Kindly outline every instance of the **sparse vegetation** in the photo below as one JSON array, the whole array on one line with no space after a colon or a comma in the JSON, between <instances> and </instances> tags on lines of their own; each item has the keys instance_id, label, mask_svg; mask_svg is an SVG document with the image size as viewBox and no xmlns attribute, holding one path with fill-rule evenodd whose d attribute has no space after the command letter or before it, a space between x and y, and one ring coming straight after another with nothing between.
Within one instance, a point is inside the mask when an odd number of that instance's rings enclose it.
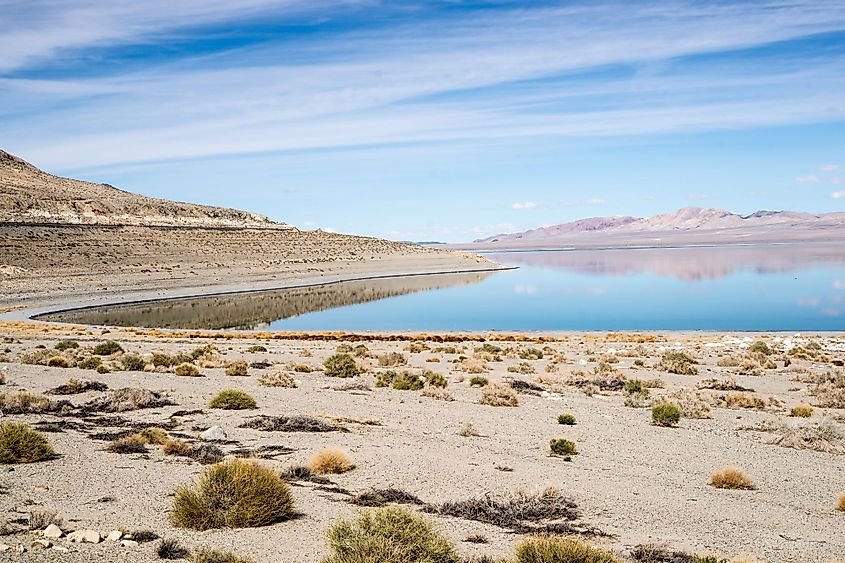
<instances>
[{"instance_id":1,"label":"sparse vegetation","mask_svg":"<svg viewBox=\"0 0 845 563\"><path fill-rule=\"evenodd\" d=\"M95 370L102 365L102 359L98 356L90 356L78 361L76 365L77 368L88 370Z\"/></svg>"},{"instance_id":2,"label":"sparse vegetation","mask_svg":"<svg viewBox=\"0 0 845 563\"><path fill-rule=\"evenodd\" d=\"M113 341L106 341L95 346L93 350L93 354L100 356L109 356L113 354L119 353L124 351L122 347L117 343Z\"/></svg>"},{"instance_id":3,"label":"sparse vegetation","mask_svg":"<svg viewBox=\"0 0 845 563\"><path fill-rule=\"evenodd\" d=\"M449 541L444 537L424 518L408 510L395 507L388 507L364 513L353 520L341 520L331 527L327 534L331 555L321 563L459 563L461 559Z\"/></svg>"},{"instance_id":4,"label":"sparse vegetation","mask_svg":"<svg viewBox=\"0 0 845 563\"><path fill-rule=\"evenodd\" d=\"M187 558L190 553L188 549L183 546L177 539L162 539L156 548L156 553L160 559L174 560Z\"/></svg>"},{"instance_id":5,"label":"sparse vegetation","mask_svg":"<svg viewBox=\"0 0 845 563\"><path fill-rule=\"evenodd\" d=\"M67 368L70 367L70 363L66 357L60 356L53 356L48 359L46 365L49 367Z\"/></svg>"},{"instance_id":6,"label":"sparse vegetation","mask_svg":"<svg viewBox=\"0 0 845 563\"><path fill-rule=\"evenodd\" d=\"M143 371L146 365L146 363L139 355L135 354L124 354L121 358L121 363L125 371Z\"/></svg>"},{"instance_id":7,"label":"sparse vegetation","mask_svg":"<svg viewBox=\"0 0 845 563\"><path fill-rule=\"evenodd\" d=\"M710 484L715 487L725 489L742 489L747 490L755 488L753 481L745 472L740 469L733 467L725 467L711 473Z\"/></svg>"},{"instance_id":8,"label":"sparse vegetation","mask_svg":"<svg viewBox=\"0 0 845 563\"><path fill-rule=\"evenodd\" d=\"M194 364L185 362L178 365L174 368L175 375L182 377L197 377L201 374L199 370Z\"/></svg>"},{"instance_id":9,"label":"sparse vegetation","mask_svg":"<svg viewBox=\"0 0 845 563\"><path fill-rule=\"evenodd\" d=\"M58 407L56 403L43 395L26 391L11 391L13 392L0 393L0 410L5 414L34 414L57 411Z\"/></svg>"},{"instance_id":10,"label":"sparse vegetation","mask_svg":"<svg viewBox=\"0 0 845 563\"><path fill-rule=\"evenodd\" d=\"M527 360L540 360L545 356L541 350L534 348L528 348L520 351L519 354L520 359Z\"/></svg>"},{"instance_id":11,"label":"sparse vegetation","mask_svg":"<svg viewBox=\"0 0 845 563\"><path fill-rule=\"evenodd\" d=\"M92 400L83 407L87 412L122 412L147 408L155 408L175 404L172 400L164 397L160 394L146 389L136 388L123 388L110 391L107 396Z\"/></svg>"},{"instance_id":12,"label":"sparse vegetation","mask_svg":"<svg viewBox=\"0 0 845 563\"><path fill-rule=\"evenodd\" d=\"M677 425L682 415L681 409L674 405L669 403L658 403L652 407L651 413L652 417L652 423L657 426L668 427L673 427Z\"/></svg>"},{"instance_id":13,"label":"sparse vegetation","mask_svg":"<svg viewBox=\"0 0 845 563\"><path fill-rule=\"evenodd\" d=\"M264 353L268 351L268 350L265 346L261 345L253 345L246 349L246 353Z\"/></svg>"},{"instance_id":14,"label":"sparse vegetation","mask_svg":"<svg viewBox=\"0 0 845 563\"><path fill-rule=\"evenodd\" d=\"M355 467L348 455L344 451L337 448L325 448L315 453L309 460L307 465L312 472L319 474L338 474L347 472L351 470Z\"/></svg>"},{"instance_id":15,"label":"sparse vegetation","mask_svg":"<svg viewBox=\"0 0 845 563\"><path fill-rule=\"evenodd\" d=\"M657 366L657 368L670 373L681 375L697 375L698 371L695 365L697 361L685 352L668 352L663 355Z\"/></svg>"},{"instance_id":16,"label":"sparse vegetation","mask_svg":"<svg viewBox=\"0 0 845 563\"><path fill-rule=\"evenodd\" d=\"M806 405L798 405L790 410L790 417L810 418L814 411L813 407Z\"/></svg>"},{"instance_id":17,"label":"sparse vegetation","mask_svg":"<svg viewBox=\"0 0 845 563\"><path fill-rule=\"evenodd\" d=\"M558 423L562 425L575 425L576 419L574 415L568 413L564 413L559 415L557 419Z\"/></svg>"},{"instance_id":18,"label":"sparse vegetation","mask_svg":"<svg viewBox=\"0 0 845 563\"><path fill-rule=\"evenodd\" d=\"M71 378L66 384L60 385L47 391L46 394L57 395L73 395L91 391L104 391L108 389L107 385L101 382L95 381L88 381Z\"/></svg>"},{"instance_id":19,"label":"sparse vegetation","mask_svg":"<svg viewBox=\"0 0 845 563\"><path fill-rule=\"evenodd\" d=\"M54 450L45 436L39 432L33 430L26 425L12 422L0 423L0 463L7 464L31 463L50 459L54 454Z\"/></svg>"},{"instance_id":20,"label":"sparse vegetation","mask_svg":"<svg viewBox=\"0 0 845 563\"><path fill-rule=\"evenodd\" d=\"M234 410L257 409L257 404L254 398L244 391L236 389L227 389L221 391L210 400L208 404L210 408L216 408L230 410Z\"/></svg>"},{"instance_id":21,"label":"sparse vegetation","mask_svg":"<svg viewBox=\"0 0 845 563\"><path fill-rule=\"evenodd\" d=\"M480 376L474 376L469 379L469 383L471 387L483 387L488 385L489 383L488 379Z\"/></svg>"},{"instance_id":22,"label":"sparse vegetation","mask_svg":"<svg viewBox=\"0 0 845 563\"><path fill-rule=\"evenodd\" d=\"M407 365L407 360L404 355L398 352L389 352L389 353L382 355L378 357L378 362L381 367L391 367L402 366Z\"/></svg>"},{"instance_id":23,"label":"sparse vegetation","mask_svg":"<svg viewBox=\"0 0 845 563\"><path fill-rule=\"evenodd\" d=\"M499 407L500 406L514 407L518 406L518 400L517 393L510 387L504 384L496 383L497 384L488 385L482 388L481 395L479 401L480 404Z\"/></svg>"},{"instance_id":24,"label":"sparse vegetation","mask_svg":"<svg viewBox=\"0 0 845 563\"><path fill-rule=\"evenodd\" d=\"M550 449L552 454L558 456L567 456L576 455L578 452L574 442L564 438L550 439Z\"/></svg>"},{"instance_id":25,"label":"sparse vegetation","mask_svg":"<svg viewBox=\"0 0 845 563\"><path fill-rule=\"evenodd\" d=\"M79 349L79 343L75 340L70 339L62 340L55 344L54 349L60 351L75 349Z\"/></svg>"},{"instance_id":26,"label":"sparse vegetation","mask_svg":"<svg viewBox=\"0 0 845 563\"><path fill-rule=\"evenodd\" d=\"M597 548L577 539L551 536L539 536L525 540L516 547L516 563L621 563L618 559L609 552Z\"/></svg>"},{"instance_id":27,"label":"sparse vegetation","mask_svg":"<svg viewBox=\"0 0 845 563\"><path fill-rule=\"evenodd\" d=\"M196 482L176 490L171 519L174 526L199 530L228 527L233 528L257 527L288 519L295 515L294 504L288 486L276 472L257 464L238 460L234 460L210 466Z\"/></svg>"},{"instance_id":28,"label":"sparse vegetation","mask_svg":"<svg viewBox=\"0 0 845 563\"><path fill-rule=\"evenodd\" d=\"M264 373L258 379L259 383L264 386L272 387L295 388L297 385L293 377L285 371L278 371L274 372Z\"/></svg>"},{"instance_id":29,"label":"sparse vegetation","mask_svg":"<svg viewBox=\"0 0 845 563\"><path fill-rule=\"evenodd\" d=\"M225 369L225 375L235 377L244 377L248 375L248 364L244 361L240 361L229 364Z\"/></svg>"},{"instance_id":30,"label":"sparse vegetation","mask_svg":"<svg viewBox=\"0 0 845 563\"><path fill-rule=\"evenodd\" d=\"M135 434L112 441L107 447L107 450L113 453L123 454L142 453L147 453L146 442L140 435Z\"/></svg>"},{"instance_id":31,"label":"sparse vegetation","mask_svg":"<svg viewBox=\"0 0 845 563\"><path fill-rule=\"evenodd\" d=\"M324 361L325 375L331 377L338 377L345 378L358 376L361 372L353 357L346 353L340 353L332 355Z\"/></svg>"}]
</instances>

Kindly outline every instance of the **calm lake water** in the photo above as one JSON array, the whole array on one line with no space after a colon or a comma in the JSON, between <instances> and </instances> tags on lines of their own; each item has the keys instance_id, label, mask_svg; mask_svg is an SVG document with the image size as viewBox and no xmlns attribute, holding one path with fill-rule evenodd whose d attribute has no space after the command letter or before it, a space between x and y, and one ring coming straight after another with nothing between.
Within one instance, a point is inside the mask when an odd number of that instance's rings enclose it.
<instances>
[{"instance_id":1,"label":"calm lake water","mask_svg":"<svg viewBox=\"0 0 845 563\"><path fill-rule=\"evenodd\" d=\"M340 283L318 287L177 300L84 310L53 315L54 320L109 325L215 329L449 331L474 330L667 330L671 329L808 331L845 330L845 246L763 246L587 251L538 251L487 254L493 260L519 269L489 273L413 277Z\"/></svg>"}]
</instances>

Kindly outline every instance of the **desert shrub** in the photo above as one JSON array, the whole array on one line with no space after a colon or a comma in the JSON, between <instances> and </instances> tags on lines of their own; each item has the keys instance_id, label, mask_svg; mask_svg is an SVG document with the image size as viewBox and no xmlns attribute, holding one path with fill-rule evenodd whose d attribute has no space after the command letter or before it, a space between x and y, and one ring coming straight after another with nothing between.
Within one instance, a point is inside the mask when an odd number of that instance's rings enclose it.
<instances>
[{"instance_id":1,"label":"desert shrub","mask_svg":"<svg viewBox=\"0 0 845 563\"><path fill-rule=\"evenodd\" d=\"M393 488L385 489L370 489L357 494L348 501L357 506L376 507L381 507L391 503L420 505L424 504L419 498L412 494L402 490Z\"/></svg>"},{"instance_id":2,"label":"desert shrub","mask_svg":"<svg viewBox=\"0 0 845 563\"><path fill-rule=\"evenodd\" d=\"M46 365L49 367L67 368L70 367L70 363L68 359L62 356L53 356L48 359Z\"/></svg>"},{"instance_id":3,"label":"desert shrub","mask_svg":"<svg viewBox=\"0 0 845 563\"><path fill-rule=\"evenodd\" d=\"M183 377L198 377L200 373L199 369L192 363L181 363L175 367L174 371L175 375Z\"/></svg>"},{"instance_id":4,"label":"desert shrub","mask_svg":"<svg viewBox=\"0 0 845 563\"><path fill-rule=\"evenodd\" d=\"M503 350L498 346L489 343L485 343L481 346L476 348L475 351L476 353L493 354L500 354Z\"/></svg>"},{"instance_id":5,"label":"desert shrub","mask_svg":"<svg viewBox=\"0 0 845 563\"><path fill-rule=\"evenodd\" d=\"M241 427L265 431L300 432L329 432L333 431L344 430L344 428L330 423L318 418L302 415L295 415L293 416L258 416L243 423Z\"/></svg>"},{"instance_id":6,"label":"desert shrub","mask_svg":"<svg viewBox=\"0 0 845 563\"><path fill-rule=\"evenodd\" d=\"M441 374L433 371L425 370L423 374L425 381L426 385L434 387L445 388L449 384L445 377Z\"/></svg>"},{"instance_id":7,"label":"desert shrub","mask_svg":"<svg viewBox=\"0 0 845 563\"><path fill-rule=\"evenodd\" d=\"M411 342L406 346L405 350L411 353L421 353L430 349L428 345L423 342Z\"/></svg>"},{"instance_id":8,"label":"desert shrub","mask_svg":"<svg viewBox=\"0 0 845 563\"><path fill-rule=\"evenodd\" d=\"M680 409L683 417L694 419L706 419L711 417L709 404L701 398L700 393L682 387L667 397L667 402L676 406Z\"/></svg>"},{"instance_id":9,"label":"desert shrub","mask_svg":"<svg viewBox=\"0 0 845 563\"><path fill-rule=\"evenodd\" d=\"M147 444L162 445L166 444L169 440L167 432L161 428L155 427L147 427L140 432L139 434Z\"/></svg>"},{"instance_id":10,"label":"desert shrub","mask_svg":"<svg viewBox=\"0 0 845 563\"><path fill-rule=\"evenodd\" d=\"M183 559L188 557L190 553L188 549L181 545L179 541L175 539L162 539L156 548L156 554L161 559L172 560Z\"/></svg>"},{"instance_id":11,"label":"desert shrub","mask_svg":"<svg viewBox=\"0 0 845 563\"><path fill-rule=\"evenodd\" d=\"M564 413L559 415L557 419L558 423L562 425L573 425L576 423L576 419L574 415L568 413Z\"/></svg>"},{"instance_id":12,"label":"desert shrub","mask_svg":"<svg viewBox=\"0 0 845 563\"><path fill-rule=\"evenodd\" d=\"M768 356L774 353L772 349L767 345L767 343L761 340L757 340L748 349L748 353L758 354L762 354Z\"/></svg>"},{"instance_id":13,"label":"desert shrub","mask_svg":"<svg viewBox=\"0 0 845 563\"><path fill-rule=\"evenodd\" d=\"M327 535L331 555L323 560L322 563L459 563L461 559L449 541L444 537L424 518L408 510L394 507L388 507L361 514L354 520L341 520L329 529Z\"/></svg>"},{"instance_id":14,"label":"desert shrub","mask_svg":"<svg viewBox=\"0 0 845 563\"><path fill-rule=\"evenodd\" d=\"M212 549L204 547L201 547L194 550L190 558L191 563L254 563L253 559L242 556L238 556L229 551Z\"/></svg>"},{"instance_id":15,"label":"desert shrub","mask_svg":"<svg viewBox=\"0 0 845 563\"><path fill-rule=\"evenodd\" d=\"M469 383L471 387L482 387L487 386L489 382L488 379L480 376L474 376L469 379Z\"/></svg>"},{"instance_id":16,"label":"desert shrub","mask_svg":"<svg viewBox=\"0 0 845 563\"><path fill-rule=\"evenodd\" d=\"M530 374L535 373L534 367L530 363L526 362L522 362L516 365L508 366L507 371L511 373Z\"/></svg>"},{"instance_id":17,"label":"desert shrub","mask_svg":"<svg viewBox=\"0 0 845 563\"><path fill-rule=\"evenodd\" d=\"M292 376L284 371L278 371L271 373L264 373L259 377L258 382L264 386L272 387L295 388L296 386L296 382Z\"/></svg>"},{"instance_id":18,"label":"desert shrub","mask_svg":"<svg viewBox=\"0 0 845 563\"><path fill-rule=\"evenodd\" d=\"M26 425L12 422L0 423L0 463L5 464L31 463L49 459L54 455L54 450L45 436L39 432L33 430Z\"/></svg>"},{"instance_id":19,"label":"desert shrub","mask_svg":"<svg viewBox=\"0 0 845 563\"><path fill-rule=\"evenodd\" d=\"M337 448L324 448L315 453L308 461L307 467L313 472L319 474L338 474L347 472L351 470L355 467L350 458L344 451Z\"/></svg>"},{"instance_id":20,"label":"desert shrub","mask_svg":"<svg viewBox=\"0 0 845 563\"><path fill-rule=\"evenodd\" d=\"M661 370L680 375L697 375L698 371L695 365L698 362L690 356L683 352L667 352L662 357L657 366Z\"/></svg>"},{"instance_id":21,"label":"desert shrub","mask_svg":"<svg viewBox=\"0 0 845 563\"><path fill-rule=\"evenodd\" d=\"M111 452L120 454L143 453L147 453L146 442L140 435L136 434L120 438L109 443L106 449Z\"/></svg>"},{"instance_id":22,"label":"desert shrub","mask_svg":"<svg viewBox=\"0 0 845 563\"><path fill-rule=\"evenodd\" d=\"M294 372L301 373L310 373L316 370L312 366L305 364L299 363L301 364L296 364L291 368Z\"/></svg>"},{"instance_id":23,"label":"desert shrub","mask_svg":"<svg viewBox=\"0 0 845 563\"><path fill-rule=\"evenodd\" d=\"M654 402L648 389L642 389L641 391L630 394L627 394L623 402L624 406L635 408L647 408L653 406Z\"/></svg>"},{"instance_id":24,"label":"desert shrub","mask_svg":"<svg viewBox=\"0 0 845 563\"><path fill-rule=\"evenodd\" d=\"M839 426L828 420L824 420L817 424L805 423L794 426L785 425L776 429L776 436L767 441L769 443L795 449L805 449L830 453L845 453L845 433Z\"/></svg>"},{"instance_id":25,"label":"desert shrub","mask_svg":"<svg viewBox=\"0 0 845 563\"><path fill-rule=\"evenodd\" d=\"M390 370L385 371L376 373L375 387L380 388L390 387L392 384L394 379L397 375L397 372Z\"/></svg>"},{"instance_id":26,"label":"desert shrub","mask_svg":"<svg viewBox=\"0 0 845 563\"><path fill-rule=\"evenodd\" d=\"M116 353L123 352L123 348L117 343L113 341L107 341L96 345L93 350L93 354L100 356L108 356Z\"/></svg>"},{"instance_id":27,"label":"desert shrub","mask_svg":"<svg viewBox=\"0 0 845 563\"><path fill-rule=\"evenodd\" d=\"M191 454L193 449L191 445L182 440L168 440L162 447L162 452L164 455L168 455L184 457L189 457Z\"/></svg>"},{"instance_id":28,"label":"desert shrub","mask_svg":"<svg viewBox=\"0 0 845 563\"><path fill-rule=\"evenodd\" d=\"M35 414L47 412L52 412L58 409L58 405L53 401L41 394L24 391L11 391L13 392L0 393L0 410L5 414Z\"/></svg>"},{"instance_id":29,"label":"desert shrub","mask_svg":"<svg viewBox=\"0 0 845 563\"><path fill-rule=\"evenodd\" d=\"M729 489L755 489L754 484L752 479L742 470L734 467L725 467L711 473L710 484L716 488Z\"/></svg>"},{"instance_id":30,"label":"desert shrub","mask_svg":"<svg viewBox=\"0 0 845 563\"><path fill-rule=\"evenodd\" d=\"M652 415L652 423L657 426L668 427L675 427L680 420L682 413L681 409L674 405L669 403L658 403L652 407L651 413Z\"/></svg>"},{"instance_id":31,"label":"desert shrub","mask_svg":"<svg viewBox=\"0 0 845 563\"><path fill-rule=\"evenodd\" d=\"M404 355L398 352L389 352L389 353L382 355L378 357L378 362L380 366L385 367L389 367L402 366L407 365L407 360Z\"/></svg>"},{"instance_id":32,"label":"desert shrub","mask_svg":"<svg viewBox=\"0 0 845 563\"><path fill-rule=\"evenodd\" d=\"M438 400L449 401L454 401L454 397L452 393L447 389L443 387L435 387L427 385L422 391L421 394L422 396L427 397Z\"/></svg>"},{"instance_id":33,"label":"desert shrub","mask_svg":"<svg viewBox=\"0 0 845 563\"><path fill-rule=\"evenodd\" d=\"M295 513L293 500L288 486L276 472L260 465L239 460L233 460L213 465L208 468L195 483L176 489L171 519L174 526L202 531L217 528L239 528L263 526L291 518Z\"/></svg>"},{"instance_id":34,"label":"desert shrub","mask_svg":"<svg viewBox=\"0 0 845 563\"><path fill-rule=\"evenodd\" d=\"M845 491L838 496L835 504L835 508L836 510L841 512L845 512Z\"/></svg>"},{"instance_id":35,"label":"desert shrub","mask_svg":"<svg viewBox=\"0 0 845 563\"><path fill-rule=\"evenodd\" d=\"M325 375L331 377L338 377L345 378L358 376L361 372L353 357L346 353L340 353L332 355L324 361Z\"/></svg>"},{"instance_id":36,"label":"desert shrub","mask_svg":"<svg viewBox=\"0 0 845 563\"><path fill-rule=\"evenodd\" d=\"M268 350L265 346L261 345L253 345L246 349L246 353L263 353L268 351Z\"/></svg>"},{"instance_id":37,"label":"desert shrub","mask_svg":"<svg viewBox=\"0 0 845 563\"><path fill-rule=\"evenodd\" d=\"M96 372L100 374L104 374L112 372L111 371L111 369L107 366L103 364L96 366Z\"/></svg>"},{"instance_id":38,"label":"desert shrub","mask_svg":"<svg viewBox=\"0 0 845 563\"><path fill-rule=\"evenodd\" d=\"M481 395L479 401L480 404L492 406L503 406L514 407L518 406L518 400L517 393L510 387L504 384L496 383L482 388Z\"/></svg>"},{"instance_id":39,"label":"desert shrub","mask_svg":"<svg viewBox=\"0 0 845 563\"><path fill-rule=\"evenodd\" d=\"M30 531L41 531L50 525L53 524L60 527L63 525L63 519L58 516L58 512L53 509L47 509L43 510L33 510L29 512L27 526Z\"/></svg>"},{"instance_id":40,"label":"desert shrub","mask_svg":"<svg viewBox=\"0 0 845 563\"><path fill-rule=\"evenodd\" d=\"M456 361L456 367L457 369L466 373L478 374L483 373L488 370L487 364L484 360L475 358L461 358Z\"/></svg>"},{"instance_id":41,"label":"desert shrub","mask_svg":"<svg viewBox=\"0 0 845 563\"><path fill-rule=\"evenodd\" d=\"M550 449L553 455L564 456L576 455L578 452L574 442L564 438L550 439Z\"/></svg>"},{"instance_id":42,"label":"desert shrub","mask_svg":"<svg viewBox=\"0 0 845 563\"><path fill-rule=\"evenodd\" d=\"M59 351L63 351L71 349L79 349L79 343L75 340L69 339L65 339L67 340L62 340L55 344L54 349Z\"/></svg>"},{"instance_id":43,"label":"desert shrub","mask_svg":"<svg viewBox=\"0 0 845 563\"><path fill-rule=\"evenodd\" d=\"M208 404L210 408L215 408L231 410L257 409L257 404L255 399L245 392L237 389L227 389L221 391L214 397L210 400Z\"/></svg>"},{"instance_id":44,"label":"desert shrub","mask_svg":"<svg viewBox=\"0 0 845 563\"><path fill-rule=\"evenodd\" d=\"M472 423L464 422L456 434L462 437L476 437L481 435Z\"/></svg>"},{"instance_id":45,"label":"desert shrub","mask_svg":"<svg viewBox=\"0 0 845 563\"><path fill-rule=\"evenodd\" d=\"M159 393L145 389L137 388L123 388L110 391L107 396L92 400L85 405L84 409L89 412L121 412L149 408L155 408L175 404L171 399L164 397Z\"/></svg>"},{"instance_id":46,"label":"desert shrub","mask_svg":"<svg viewBox=\"0 0 845 563\"><path fill-rule=\"evenodd\" d=\"M540 360L545 356L541 350L533 348L527 348L529 349L524 349L519 352L520 359L527 360Z\"/></svg>"},{"instance_id":47,"label":"desert shrub","mask_svg":"<svg viewBox=\"0 0 845 563\"><path fill-rule=\"evenodd\" d=\"M645 390L647 391L643 383L640 379L630 379L624 383L623 392L627 395L631 395L643 392Z\"/></svg>"},{"instance_id":48,"label":"desert shrub","mask_svg":"<svg viewBox=\"0 0 845 563\"><path fill-rule=\"evenodd\" d=\"M621 563L618 559L609 552L593 547L579 539L550 536L537 536L523 541L516 547L516 563Z\"/></svg>"},{"instance_id":49,"label":"desert shrub","mask_svg":"<svg viewBox=\"0 0 845 563\"><path fill-rule=\"evenodd\" d=\"M813 407L806 405L799 405L790 409L790 416L795 417L806 418L810 418L813 413Z\"/></svg>"},{"instance_id":50,"label":"desert shrub","mask_svg":"<svg viewBox=\"0 0 845 563\"><path fill-rule=\"evenodd\" d=\"M174 358L170 354L163 352L152 352L151 357L151 363L156 367L163 367L165 368L173 366L176 363Z\"/></svg>"},{"instance_id":51,"label":"desert shrub","mask_svg":"<svg viewBox=\"0 0 845 563\"><path fill-rule=\"evenodd\" d=\"M838 370L816 377L815 385L810 390L810 394L815 397L814 405L824 408L845 408L845 373Z\"/></svg>"},{"instance_id":52,"label":"desert shrub","mask_svg":"<svg viewBox=\"0 0 845 563\"><path fill-rule=\"evenodd\" d=\"M759 410L765 408L765 401L762 399L749 393L733 393L724 398L725 403L728 408L752 409Z\"/></svg>"},{"instance_id":53,"label":"desert shrub","mask_svg":"<svg viewBox=\"0 0 845 563\"><path fill-rule=\"evenodd\" d=\"M102 365L102 359L98 356L90 356L77 362L76 367L82 369L91 370L95 370Z\"/></svg>"},{"instance_id":54,"label":"desert shrub","mask_svg":"<svg viewBox=\"0 0 845 563\"><path fill-rule=\"evenodd\" d=\"M135 354L126 354L121 357L121 363L124 369L128 371L143 371L146 363L139 355Z\"/></svg>"},{"instance_id":55,"label":"desert shrub","mask_svg":"<svg viewBox=\"0 0 845 563\"><path fill-rule=\"evenodd\" d=\"M248 375L248 364L244 361L240 361L229 364L225 369L225 375L230 376L242 377Z\"/></svg>"},{"instance_id":56,"label":"desert shrub","mask_svg":"<svg viewBox=\"0 0 845 563\"><path fill-rule=\"evenodd\" d=\"M398 390L419 390L423 388L425 384L425 378L410 371L405 370L395 375L392 380L392 388Z\"/></svg>"},{"instance_id":57,"label":"desert shrub","mask_svg":"<svg viewBox=\"0 0 845 563\"><path fill-rule=\"evenodd\" d=\"M644 360L640 359L635 359L632 364L633 366L638 367L643 367L646 365L645 364Z\"/></svg>"}]
</instances>

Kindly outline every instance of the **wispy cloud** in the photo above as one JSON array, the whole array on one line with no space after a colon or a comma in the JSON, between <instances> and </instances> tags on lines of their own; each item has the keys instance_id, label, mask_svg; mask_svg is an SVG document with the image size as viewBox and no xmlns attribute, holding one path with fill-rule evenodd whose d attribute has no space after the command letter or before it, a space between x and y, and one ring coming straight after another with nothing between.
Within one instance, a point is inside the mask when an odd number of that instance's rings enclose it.
<instances>
[{"instance_id":1,"label":"wispy cloud","mask_svg":"<svg viewBox=\"0 0 845 563\"><path fill-rule=\"evenodd\" d=\"M836 199L841 199L845 198L845 190L841 191L837 191L830 194L831 198Z\"/></svg>"},{"instance_id":2,"label":"wispy cloud","mask_svg":"<svg viewBox=\"0 0 845 563\"><path fill-rule=\"evenodd\" d=\"M529 201L524 202L517 202L512 204L512 209L517 210L523 210L532 209L537 207L536 203Z\"/></svg>"},{"instance_id":3,"label":"wispy cloud","mask_svg":"<svg viewBox=\"0 0 845 563\"><path fill-rule=\"evenodd\" d=\"M824 165L819 169L823 172L835 172L840 170L842 166L835 164L826 164L828 165Z\"/></svg>"}]
</instances>

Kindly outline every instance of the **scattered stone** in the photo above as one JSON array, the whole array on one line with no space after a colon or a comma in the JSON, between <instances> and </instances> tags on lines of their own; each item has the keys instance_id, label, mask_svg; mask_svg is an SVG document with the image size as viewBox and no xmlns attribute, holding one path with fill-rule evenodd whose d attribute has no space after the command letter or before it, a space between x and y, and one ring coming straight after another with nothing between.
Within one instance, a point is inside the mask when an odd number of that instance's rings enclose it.
<instances>
[{"instance_id":1,"label":"scattered stone","mask_svg":"<svg viewBox=\"0 0 845 563\"><path fill-rule=\"evenodd\" d=\"M51 539L57 539L62 537L63 532L58 526L54 524L49 524L43 532L43 537Z\"/></svg>"},{"instance_id":2,"label":"scattered stone","mask_svg":"<svg viewBox=\"0 0 845 563\"><path fill-rule=\"evenodd\" d=\"M31 542L30 547L31 550L43 550L48 549L52 546L51 542L45 539L38 539Z\"/></svg>"},{"instance_id":3,"label":"scattered stone","mask_svg":"<svg viewBox=\"0 0 845 563\"><path fill-rule=\"evenodd\" d=\"M100 532L91 530L78 530L70 533L67 537L69 542L74 543L91 543L96 544L101 542L102 538Z\"/></svg>"},{"instance_id":4,"label":"scattered stone","mask_svg":"<svg viewBox=\"0 0 845 563\"><path fill-rule=\"evenodd\" d=\"M5 544L0 543L0 552L4 552L12 550L12 546Z\"/></svg>"},{"instance_id":5,"label":"scattered stone","mask_svg":"<svg viewBox=\"0 0 845 563\"><path fill-rule=\"evenodd\" d=\"M123 539L120 543L121 547L136 547L140 544L136 541Z\"/></svg>"},{"instance_id":6,"label":"scattered stone","mask_svg":"<svg viewBox=\"0 0 845 563\"><path fill-rule=\"evenodd\" d=\"M66 553L70 551L68 548L63 546L62 546L57 545L53 546L53 551L62 552Z\"/></svg>"},{"instance_id":7,"label":"scattered stone","mask_svg":"<svg viewBox=\"0 0 845 563\"><path fill-rule=\"evenodd\" d=\"M201 439L208 441L222 441L227 439L228 437L227 433L219 426L212 426L200 434Z\"/></svg>"},{"instance_id":8,"label":"scattered stone","mask_svg":"<svg viewBox=\"0 0 845 563\"><path fill-rule=\"evenodd\" d=\"M123 537L123 533L122 532L118 530L114 530L107 535L105 539L106 541L115 542L119 541Z\"/></svg>"},{"instance_id":9,"label":"scattered stone","mask_svg":"<svg viewBox=\"0 0 845 563\"><path fill-rule=\"evenodd\" d=\"M19 554L23 553L27 550L26 549L23 544L15 544L12 549L15 553L19 553Z\"/></svg>"}]
</instances>

